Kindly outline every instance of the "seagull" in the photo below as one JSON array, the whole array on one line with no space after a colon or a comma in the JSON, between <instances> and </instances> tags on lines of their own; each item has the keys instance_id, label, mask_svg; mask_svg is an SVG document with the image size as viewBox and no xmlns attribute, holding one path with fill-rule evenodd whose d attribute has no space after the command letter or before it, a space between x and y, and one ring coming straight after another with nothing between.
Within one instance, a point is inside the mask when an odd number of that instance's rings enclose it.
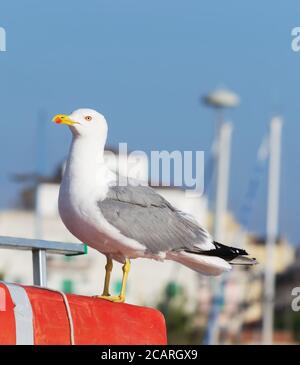
<instances>
[{"instance_id":1,"label":"seagull","mask_svg":"<svg viewBox=\"0 0 300 365\"><path fill-rule=\"evenodd\" d=\"M195 219L172 206L167 200L160 195L152 188L133 179L126 178L126 185L120 178L119 174L109 169L104 160L104 150L107 137L108 125L103 115L92 109L77 109L69 115L59 114L53 118L53 122L69 126L73 137L59 193L58 207L61 218L67 229L77 238L105 255L107 259L103 293L97 297L115 302L125 302L126 285L130 268L130 259L145 258L161 261L170 260L180 263L195 271L205 275L218 275L231 269L233 264L252 265L256 263L255 259L248 257L248 253L243 249L226 246L213 240L208 232L197 223ZM111 296L109 289L110 279L114 260L121 263L123 272L121 289L119 295Z\"/></svg>"}]
</instances>

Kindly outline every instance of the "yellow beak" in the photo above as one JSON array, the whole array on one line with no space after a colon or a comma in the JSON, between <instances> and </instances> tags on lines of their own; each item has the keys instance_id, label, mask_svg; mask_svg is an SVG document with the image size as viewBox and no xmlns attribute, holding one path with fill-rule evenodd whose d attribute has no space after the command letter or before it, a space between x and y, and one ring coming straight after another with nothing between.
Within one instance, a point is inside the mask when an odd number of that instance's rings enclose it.
<instances>
[{"instance_id":1,"label":"yellow beak","mask_svg":"<svg viewBox=\"0 0 300 365\"><path fill-rule=\"evenodd\" d=\"M58 114L56 115L55 115L53 119L51 120L57 124L64 124L69 125L71 126L75 124L80 124L70 119L70 117L68 115Z\"/></svg>"}]
</instances>

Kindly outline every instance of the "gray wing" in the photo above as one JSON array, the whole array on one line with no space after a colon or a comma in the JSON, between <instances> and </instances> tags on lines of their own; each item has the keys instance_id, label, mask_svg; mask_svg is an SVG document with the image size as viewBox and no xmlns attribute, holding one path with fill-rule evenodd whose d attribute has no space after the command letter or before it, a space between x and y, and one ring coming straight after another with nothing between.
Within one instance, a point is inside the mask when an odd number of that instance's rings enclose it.
<instances>
[{"instance_id":1,"label":"gray wing","mask_svg":"<svg viewBox=\"0 0 300 365\"><path fill-rule=\"evenodd\" d=\"M111 186L106 197L103 201L99 201L98 205L105 219L119 230L124 235L135 240L144 245L149 252L155 253L173 250L182 250L186 249L198 251L202 249L207 249L207 244L211 242L208 233L194 222L185 217L153 189L147 186Z\"/></svg>"}]
</instances>

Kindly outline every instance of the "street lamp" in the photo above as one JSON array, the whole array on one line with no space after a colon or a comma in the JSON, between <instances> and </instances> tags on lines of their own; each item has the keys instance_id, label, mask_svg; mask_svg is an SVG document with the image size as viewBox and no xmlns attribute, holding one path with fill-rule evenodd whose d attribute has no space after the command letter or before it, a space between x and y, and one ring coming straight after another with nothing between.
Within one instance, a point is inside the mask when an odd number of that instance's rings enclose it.
<instances>
[{"instance_id":1,"label":"street lamp","mask_svg":"<svg viewBox=\"0 0 300 365\"><path fill-rule=\"evenodd\" d=\"M217 125L216 138L217 142L216 161L216 182L215 205L214 214L215 212L213 232L215 240L222 240L223 231L222 222L227 208L228 186L229 179L230 155L232 124L229 122L225 122L223 114L225 109L237 107L239 104L239 96L231 91L226 89L218 89L203 97L203 102L208 106L213 108L217 113Z\"/></svg>"},{"instance_id":2,"label":"street lamp","mask_svg":"<svg viewBox=\"0 0 300 365\"><path fill-rule=\"evenodd\" d=\"M208 94L203 97L203 102L209 106L216 108L224 109L225 108L233 108L238 106L240 101L239 96L233 92L229 90L225 89L218 89Z\"/></svg>"},{"instance_id":3,"label":"street lamp","mask_svg":"<svg viewBox=\"0 0 300 365\"><path fill-rule=\"evenodd\" d=\"M222 241L224 232L224 220L227 209L228 192L229 184L230 156L232 125L230 122L225 122L223 114L225 109L237 107L240 101L239 96L231 91L226 89L218 89L203 97L204 104L214 109L217 114L217 126L216 135L217 147L215 152L216 170L216 187L215 198L214 215L213 236L216 241ZM218 327L217 325L220 308L220 302L222 298L222 293L225 282L224 279L215 288L211 311L208 322L207 331L205 338L205 342L209 344L214 344L217 342L218 332Z\"/></svg>"},{"instance_id":4,"label":"street lamp","mask_svg":"<svg viewBox=\"0 0 300 365\"><path fill-rule=\"evenodd\" d=\"M268 189L267 218L267 224L266 231L267 235L266 248L266 258L264 282L263 324L262 333L262 339L264 344L273 344L274 314L275 288L275 269L274 265L275 255L275 249L278 232L279 204L280 182L281 152L281 131L283 122L281 117L277 116L272 118L270 125L269 140L269 166Z\"/></svg>"}]
</instances>

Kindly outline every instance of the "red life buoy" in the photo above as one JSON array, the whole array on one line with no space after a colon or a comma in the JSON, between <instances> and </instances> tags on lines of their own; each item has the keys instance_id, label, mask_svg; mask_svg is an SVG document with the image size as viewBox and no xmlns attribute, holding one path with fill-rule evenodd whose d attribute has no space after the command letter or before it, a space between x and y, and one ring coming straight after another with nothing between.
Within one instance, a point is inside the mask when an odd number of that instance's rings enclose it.
<instances>
[{"instance_id":1,"label":"red life buoy","mask_svg":"<svg viewBox=\"0 0 300 365\"><path fill-rule=\"evenodd\" d=\"M108 345L119 344L133 344L162 345L167 343L165 322L161 313L155 309L120 303L112 303L108 301L91 297L70 294L66 295L60 292L44 288L5 283L0 282L0 344L32 344L41 345L64 344L104 344Z\"/></svg>"}]
</instances>

